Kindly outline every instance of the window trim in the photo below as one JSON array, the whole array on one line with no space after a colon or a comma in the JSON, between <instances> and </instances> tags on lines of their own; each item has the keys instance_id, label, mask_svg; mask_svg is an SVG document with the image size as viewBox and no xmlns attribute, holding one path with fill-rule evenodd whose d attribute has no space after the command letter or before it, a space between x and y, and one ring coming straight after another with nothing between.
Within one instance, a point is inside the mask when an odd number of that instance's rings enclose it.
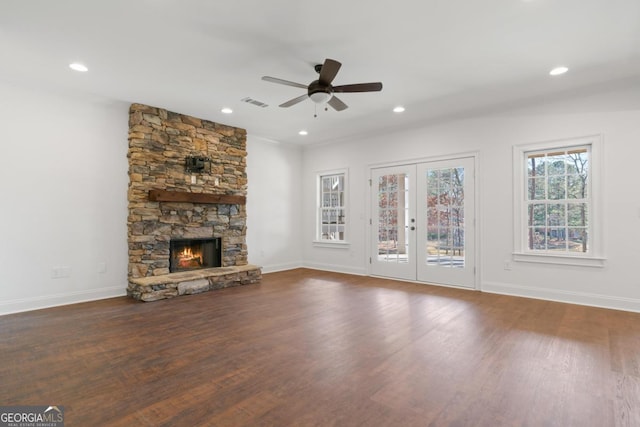
<instances>
[{"instance_id":1,"label":"window trim","mask_svg":"<svg viewBox=\"0 0 640 427\"><path fill-rule=\"evenodd\" d=\"M604 267L606 259L604 255L603 226L603 193L602 189L603 171L602 167L603 163L602 135L589 135L587 136L517 145L513 146L513 253L513 261L594 267ZM526 217L527 173L524 160L527 153L534 151L547 151L585 145L590 145L590 164L589 168L590 192L590 220L589 224L590 248L588 253L547 253L531 251L526 247L527 218Z\"/></svg>"},{"instance_id":2,"label":"window trim","mask_svg":"<svg viewBox=\"0 0 640 427\"><path fill-rule=\"evenodd\" d=\"M337 248L345 249L350 247L350 242L348 241L350 224L349 199L349 181L348 168L342 168L316 172L315 211L315 223L314 238L312 242L314 247ZM343 208L346 219L344 223L344 236L342 240L337 240L319 239L322 228L320 211L321 205L321 192L322 178L334 175L343 175L344 183L344 187L343 191L344 195Z\"/></svg>"}]
</instances>

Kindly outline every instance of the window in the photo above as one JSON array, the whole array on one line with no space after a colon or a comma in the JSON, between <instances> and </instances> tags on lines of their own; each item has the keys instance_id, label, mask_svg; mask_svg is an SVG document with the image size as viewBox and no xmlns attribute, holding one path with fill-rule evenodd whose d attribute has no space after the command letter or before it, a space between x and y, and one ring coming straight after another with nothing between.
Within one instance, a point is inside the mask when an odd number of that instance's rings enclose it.
<instances>
[{"instance_id":1,"label":"window","mask_svg":"<svg viewBox=\"0 0 640 427\"><path fill-rule=\"evenodd\" d=\"M345 242L346 234L346 208L345 203L346 171L342 171L318 175L318 218L317 241L324 242Z\"/></svg>"},{"instance_id":2,"label":"window","mask_svg":"<svg viewBox=\"0 0 640 427\"><path fill-rule=\"evenodd\" d=\"M597 202L599 185L598 186L599 137L591 137L520 146L514 148L514 182L517 187L515 193L516 198L515 219L515 259L521 261L546 262L552 263L602 266L602 240L598 223L600 215Z\"/></svg>"}]
</instances>

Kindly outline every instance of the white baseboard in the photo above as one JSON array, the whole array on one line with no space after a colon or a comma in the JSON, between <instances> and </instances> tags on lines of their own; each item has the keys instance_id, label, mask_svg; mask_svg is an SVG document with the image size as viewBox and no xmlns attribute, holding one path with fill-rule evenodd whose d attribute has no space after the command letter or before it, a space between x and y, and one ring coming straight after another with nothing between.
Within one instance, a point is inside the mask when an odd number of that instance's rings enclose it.
<instances>
[{"instance_id":1,"label":"white baseboard","mask_svg":"<svg viewBox=\"0 0 640 427\"><path fill-rule=\"evenodd\" d=\"M261 266L262 268L262 273L270 273L282 271L290 270L298 268L302 268L302 262L295 262L293 263L278 264L270 265L265 265Z\"/></svg>"},{"instance_id":2,"label":"white baseboard","mask_svg":"<svg viewBox=\"0 0 640 427\"><path fill-rule=\"evenodd\" d=\"M483 292L531 298L604 308L635 312L640 312L640 300L631 298L617 297L588 293L556 290L527 286L519 286L503 283L482 281L481 292Z\"/></svg>"},{"instance_id":3,"label":"white baseboard","mask_svg":"<svg viewBox=\"0 0 640 427\"><path fill-rule=\"evenodd\" d=\"M262 266L262 273L270 273L295 269L300 268L305 268L317 270L358 275L366 275L366 270L364 269L341 266L337 265L316 263L307 263L300 262L296 263L291 263L276 265L270 265Z\"/></svg>"},{"instance_id":4,"label":"white baseboard","mask_svg":"<svg viewBox=\"0 0 640 427\"><path fill-rule=\"evenodd\" d=\"M640 312L640 299L617 297L588 293L554 290L528 286L520 286L504 283L483 281L481 288L482 292L531 298L612 309L634 312ZM95 289L59 294L24 298L4 301L0 301L0 315L15 313L90 301L123 296L126 296L126 285ZM297 268L305 268L364 276L368 275L365 269L348 267L337 265L313 263L289 263L263 267L263 273L291 270Z\"/></svg>"},{"instance_id":5,"label":"white baseboard","mask_svg":"<svg viewBox=\"0 0 640 427\"><path fill-rule=\"evenodd\" d=\"M0 301L0 315L29 311L71 304L91 301L115 297L126 296L126 284L120 286L94 289L51 295L22 298L4 301Z\"/></svg>"},{"instance_id":6,"label":"white baseboard","mask_svg":"<svg viewBox=\"0 0 640 427\"><path fill-rule=\"evenodd\" d=\"M353 267L340 265L327 264L315 263L305 263L301 266L304 268L326 271L341 273L357 275L363 276L367 275L366 269L362 268Z\"/></svg>"}]
</instances>

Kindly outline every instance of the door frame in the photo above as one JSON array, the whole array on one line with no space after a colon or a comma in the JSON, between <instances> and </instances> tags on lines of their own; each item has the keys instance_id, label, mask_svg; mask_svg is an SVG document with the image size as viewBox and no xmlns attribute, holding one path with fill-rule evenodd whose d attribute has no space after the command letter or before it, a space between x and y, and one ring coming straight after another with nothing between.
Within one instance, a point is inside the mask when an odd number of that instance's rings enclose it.
<instances>
[{"instance_id":1,"label":"door frame","mask_svg":"<svg viewBox=\"0 0 640 427\"><path fill-rule=\"evenodd\" d=\"M451 287L460 289L477 290L481 290L481 254L479 250L481 240L481 235L480 231L482 222L480 216L481 196L480 191L479 180L480 154L476 151L441 155L394 161L390 162L371 163L367 165L367 177L368 189L366 197L366 209L367 215L365 239L366 249L366 258L365 260L367 276L380 277L371 273L371 261L373 256L378 256L372 252L372 224L373 220L372 203L373 184L371 178L373 169L410 165L416 165L420 163L454 160L462 158L471 158L474 166L474 211L475 223L473 228L474 242L474 264L475 268L474 283L473 287L460 286L423 282L416 280L408 280L400 278L394 278L384 277L393 280L407 281L412 283L431 284L437 286Z\"/></svg>"}]
</instances>

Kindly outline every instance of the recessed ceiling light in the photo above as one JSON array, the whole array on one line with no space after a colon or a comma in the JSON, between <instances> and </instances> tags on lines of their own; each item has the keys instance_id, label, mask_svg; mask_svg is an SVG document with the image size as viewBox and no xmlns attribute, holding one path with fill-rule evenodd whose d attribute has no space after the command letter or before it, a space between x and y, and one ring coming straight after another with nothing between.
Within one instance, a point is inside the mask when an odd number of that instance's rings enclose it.
<instances>
[{"instance_id":1,"label":"recessed ceiling light","mask_svg":"<svg viewBox=\"0 0 640 427\"><path fill-rule=\"evenodd\" d=\"M564 66L560 66L551 70L549 73L552 76L562 75L568 71L568 68Z\"/></svg>"},{"instance_id":2,"label":"recessed ceiling light","mask_svg":"<svg viewBox=\"0 0 640 427\"><path fill-rule=\"evenodd\" d=\"M300 132L299 130L299 135L306 136L304 135L308 135L308 132L305 130L301 130Z\"/></svg>"},{"instance_id":3,"label":"recessed ceiling light","mask_svg":"<svg viewBox=\"0 0 640 427\"><path fill-rule=\"evenodd\" d=\"M73 63L69 64L69 66L71 69L79 72L87 72L88 70L88 69L84 64L78 63Z\"/></svg>"},{"instance_id":4,"label":"recessed ceiling light","mask_svg":"<svg viewBox=\"0 0 640 427\"><path fill-rule=\"evenodd\" d=\"M405 108L402 106L396 106L393 110L393 112L397 113L401 113L405 111Z\"/></svg>"},{"instance_id":5,"label":"recessed ceiling light","mask_svg":"<svg viewBox=\"0 0 640 427\"><path fill-rule=\"evenodd\" d=\"M221 112L225 114L229 114L233 113L233 110L231 108L225 107L221 109Z\"/></svg>"}]
</instances>

